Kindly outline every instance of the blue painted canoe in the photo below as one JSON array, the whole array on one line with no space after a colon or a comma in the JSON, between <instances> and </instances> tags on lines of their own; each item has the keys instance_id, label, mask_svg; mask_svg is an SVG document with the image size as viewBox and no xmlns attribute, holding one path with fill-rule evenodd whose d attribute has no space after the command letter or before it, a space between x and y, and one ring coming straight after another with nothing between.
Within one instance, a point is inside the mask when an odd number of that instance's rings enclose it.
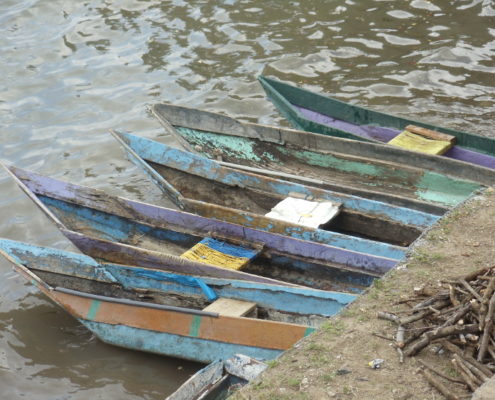
<instances>
[{"instance_id":1,"label":"blue painted canoe","mask_svg":"<svg viewBox=\"0 0 495 400\"><path fill-rule=\"evenodd\" d=\"M259 80L269 97L285 117L297 128L307 131L356 140L382 143L386 143L394 138L409 125L413 125L433 130L456 137L456 144L443 157L450 158L461 161L460 168L470 168L482 175L494 177L493 172L495 168L495 140L491 138L398 117L353 105L272 79L260 75ZM473 165L468 167L468 163Z\"/></svg>"},{"instance_id":2,"label":"blue painted canoe","mask_svg":"<svg viewBox=\"0 0 495 400\"><path fill-rule=\"evenodd\" d=\"M230 358L239 353L259 359L273 359L307 335L355 299L354 295L310 289L203 277L194 277L135 267L100 263L87 256L0 238L0 253L12 263L15 270L47 296L77 319L103 341L117 346L202 362Z\"/></svg>"},{"instance_id":3,"label":"blue painted canoe","mask_svg":"<svg viewBox=\"0 0 495 400\"><path fill-rule=\"evenodd\" d=\"M302 285L320 289L359 292L370 285L376 277L396 266L396 260L358 253L318 243L306 241L210 219L181 211L174 210L109 195L101 191L47 177L11 166L7 168L15 181L37 205L82 252L95 258L117 263L165 270L170 272L267 283ZM242 243L242 248L255 249L259 253L239 270L183 258L184 253L209 239L218 239L226 245Z\"/></svg>"},{"instance_id":4,"label":"blue painted canoe","mask_svg":"<svg viewBox=\"0 0 495 400\"><path fill-rule=\"evenodd\" d=\"M342 209L338 217L331 221L328 230L318 229L318 234L323 231L333 238L328 243L348 249L393 258L388 251L387 243L406 246L413 242L424 230L438 220L439 216L419 211L354 196L321 189L225 167L210 159L145 138L129 134L112 132L127 152L130 159L143 169L171 200L179 207L198 214L218 219L226 220L259 229L268 229L277 233L303 236L304 239L309 239L304 226L277 220L265 216L277 203L289 196L342 203ZM368 239L365 243L363 237Z\"/></svg>"},{"instance_id":5,"label":"blue painted canoe","mask_svg":"<svg viewBox=\"0 0 495 400\"><path fill-rule=\"evenodd\" d=\"M241 122L223 115L170 104L163 103L152 105L151 111L164 127L166 132L176 138L187 150L215 160L223 165L248 171L276 177L338 192L356 195L366 198L439 215L444 214L446 210L459 204L471 196L474 191L482 188L480 184L426 169L407 165L407 161L391 162L371 156L374 144L362 143L358 147L352 141L350 148L344 148L348 141L328 136L316 137L305 132ZM359 151L367 148L367 154ZM350 154L351 149L358 150ZM414 164L419 165L416 158Z\"/></svg>"}]
</instances>

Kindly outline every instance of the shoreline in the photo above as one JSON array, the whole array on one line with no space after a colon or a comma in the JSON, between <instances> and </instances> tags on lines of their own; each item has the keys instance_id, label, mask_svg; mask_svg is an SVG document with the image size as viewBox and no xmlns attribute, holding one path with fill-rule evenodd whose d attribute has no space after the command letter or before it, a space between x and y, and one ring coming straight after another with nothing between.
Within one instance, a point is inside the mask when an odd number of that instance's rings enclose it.
<instances>
[{"instance_id":1,"label":"shoreline","mask_svg":"<svg viewBox=\"0 0 495 400\"><path fill-rule=\"evenodd\" d=\"M428 347L414 357L407 357L400 363L397 351L386 338L393 337L394 326L388 321L379 320L376 316L378 311L399 312L404 309L399 300L413 297L414 286L434 287L440 279L455 278L483 268L495 266L495 188L489 187L480 194L476 194L459 206L449 212L419 238L409 251L406 260L375 283L355 301L337 316L329 319L322 327L269 364L269 368L259 377L230 397L235 400L258 399L353 399L407 400L444 399L442 395L434 389L418 371L420 359L448 374L452 374L447 353L435 354ZM384 360L380 369L374 369L368 364L377 359Z\"/></svg>"}]
</instances>

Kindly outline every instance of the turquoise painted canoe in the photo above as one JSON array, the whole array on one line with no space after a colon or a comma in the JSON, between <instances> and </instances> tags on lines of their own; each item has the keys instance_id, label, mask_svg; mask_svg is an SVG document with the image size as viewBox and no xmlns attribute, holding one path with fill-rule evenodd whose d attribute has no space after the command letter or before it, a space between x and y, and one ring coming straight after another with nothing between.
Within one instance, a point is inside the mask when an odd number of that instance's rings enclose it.
<instances>
[{"instance_id":1,"label":"turquoise painted canoe","mask_svg":"<svg viewBox=\"0 0 495 400\"><path fill-rule=\"evenodd\" d=\"M421 232L440 218L436 215L345 194L334 192L237 170L223 166L212 160L145 138L129 134L113 132L116 138L126 150L130 159L143 169L168 197L183 209L205 216L259 229L268 229L273 232L299 237L304 239L322 241L321 237L309 236L307 227L297 223L282 221L265 215L287 197L342 203L341 213L322 229L309 228L320 236L321 232L326 232L325 243L355 251L393 258L390 254L388 244L408 245L419 236Z\"/></svg>"},{"instance_id":2,"label":"turquoise painted canoe","mask_svg":"<svg viewBox=\"0 0 495 400\"><path fill-rule=\"evenodd\" d=\"M390 162L368 156L369 152L361 156L342 152L339 146L343 140L325 136L327 146L323 148L320 143L316 144L313 136L307 133L273 127L241 122L219 114L168 104L157 104L152 106L151 111L159 120L167 132L177 138L186 149L215 160L223 165L272 176L281 177L288 180L410 208L439 215L469 198L474 191L483 187L478 183L464 180L433 171L408 165L404 163ZM373 146L363 143L361 147Z\"/></svg>"},{"instance_id":3,"label":"turquoise painted canoe","mask_svg":"<svg viewBox=\"0 0 495 400\"><path fill-rule=\"evenodd\" d=\"M413 125L451 135L456 138L456 145L444 154L444 157L461 161L460 168L467 168L467 163L477 167L478 174L487 175L495 169L495 140L491 138L398 117L353 105L272 79L260 75L259 80L269 97L285 117L297 128L307 131L357 140L383 143L387 143L394 138L409 125Z\"/></svg>"},{"instance_id":4,"label":"turquoise painted canoe","mask_svg":"<svg viewBox=\"0 0 495 400\"><path fill-rule=\"evenodd\" d=\"M12 263L16 271L48 297L72 315L104 342L118 346L207 363L219 359L228 359L239 353L259 359L273 359L307 335L356 298L350 294L248 282L186 276L135 267L100 263L87 256L0 238L0 253Z\"/></svg>"},{"instance_id":5,"label":"turquoise painted canoe","mask_svg":"<svg viewBox=\"0 0 495 400\"><path fill-rule=\"evenodd\" d=\"M109 195L101 191L47 177L10 166L9 171L16 182L35 203L82 252L94 258L121 264L158 269L173 273L286 285L302 285L325 290L347 291L358 293L370 285L375 278L395 267L398 261L340 249L323 244L299 240L294 238L256 230L187 213ZM200 253L201 258L188 256Z\"/></svg>"}]
</instances>

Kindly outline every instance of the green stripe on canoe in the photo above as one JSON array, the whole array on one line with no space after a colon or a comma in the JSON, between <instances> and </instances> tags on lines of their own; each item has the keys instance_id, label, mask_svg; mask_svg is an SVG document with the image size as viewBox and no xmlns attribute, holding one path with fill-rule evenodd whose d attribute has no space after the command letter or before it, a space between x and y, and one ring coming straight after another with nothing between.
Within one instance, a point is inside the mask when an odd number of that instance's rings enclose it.
<instances>
[{"instance_id":1,"label":"green stripe on canoe","mask_svg":"<svg viewBox=\"0 0 495 400\"><path fill-rule=\"evenodd\" d=\"M86 318L89 320L94 320L99 309L101 304L101 301L99 300L92 300L91 303L88 313Z\"/></svg>"},{"instance_id":2,"label":"green stripe on canoe","mask_svg":"<svg viewBox=\"0 0 495 400\"><path fill-rule=\"evenodd\" d=\"M201 323L201 316L197 315L193 315L190 327L189 336L194 337L198 337Z\"/></svg>"}]
</instances>

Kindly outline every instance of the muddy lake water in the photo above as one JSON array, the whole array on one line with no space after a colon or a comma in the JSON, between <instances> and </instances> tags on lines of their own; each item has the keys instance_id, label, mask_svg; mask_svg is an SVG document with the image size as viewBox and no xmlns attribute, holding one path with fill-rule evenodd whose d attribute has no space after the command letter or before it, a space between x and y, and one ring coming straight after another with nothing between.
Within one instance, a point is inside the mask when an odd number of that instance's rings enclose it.
<instances>
[{"instance_id":1,"label":"muddy lake water","mask_svg":"<svg viewBox=\"0 0 495 400\"><path fill-rule=\"evenodd\" d=\"M349 0L263 1L99 0L78 2L66 0L1 0L0 5L0 161L116 194L161 205L170 205L144 175L128 160L108 131L114 128L170 142L148 111L147 105L164 101L219 112L248 121L286 125L256 80L260 73L357 104L415 119L495 137L495 5L487 0L431 1ZM100 343L75 320L40 295L13 272L7 261L0 259L0 399L162 399L202 365L190 362L121 349ZM0 237L74 250L49 221L16 186L4 171L0 171Z\"/></svg>"}]
</instances>

